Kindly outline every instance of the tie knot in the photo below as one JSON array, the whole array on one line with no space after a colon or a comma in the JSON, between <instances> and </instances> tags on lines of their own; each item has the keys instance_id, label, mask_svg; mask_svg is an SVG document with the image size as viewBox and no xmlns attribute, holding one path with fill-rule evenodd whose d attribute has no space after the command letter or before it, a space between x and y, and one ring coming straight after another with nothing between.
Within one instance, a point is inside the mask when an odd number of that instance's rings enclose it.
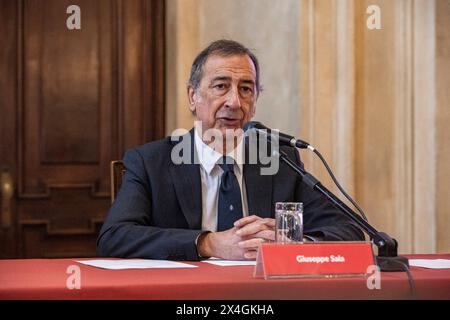
<instances>
[{"instance_id":1,"label":"tie knot","mask_svg":"<svg viewBox=\"0 0 450 320\"><path fill-rule=\"evenodd\" d=\"M225 156L221 158L220 158L217 163L225 173L229 171L234 172L234 164L235 162L233 158L231 157Z\"/></svg>"}]
</instances>

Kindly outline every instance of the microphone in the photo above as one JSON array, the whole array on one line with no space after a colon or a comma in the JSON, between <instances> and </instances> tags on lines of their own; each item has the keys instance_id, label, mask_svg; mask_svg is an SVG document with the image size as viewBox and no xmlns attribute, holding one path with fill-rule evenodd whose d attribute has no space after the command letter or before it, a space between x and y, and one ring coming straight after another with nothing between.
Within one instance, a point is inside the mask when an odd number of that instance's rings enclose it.
<instances>
[{"instance_id":1,"label":"microphone","mask_svg":"<svg viewBox=\"0 0 450 320\"><path fill-rule=\"evenodd\" d=\"M256 121L250 121L244 125L244 131L253 130L270 139L274 138L279 140L279 145L286 145L294 147L310 149L320 158L337 187L348 200L357 208L361 215L358 215L335 195L321 184L317 179L306 171L297 163L289 158L287 154L280 149L272 153L277 156L285 163L296 173L300 176L307 186L326 197L332 204L360 227L363 231L369 235L371 239L378 248L378 255L376 259L378 265L382 271L403 271L409 269L408 259L397 254L398 242L387 234L379 231L369 224L363 210L358 205L345 191L339 183L320 152L308 143L304 141L283 133L277 131L274 135L271 129Z\"/></svg>"},{"instance_id":2,"label":"microphone","mask_svg":"<svg viewBox=\"0 0 450 320\"><path fill-rule=\"evenodd\" d=\"M286 145L310 150L318 156L321 161L324 165L330 176L335 184L341 192L357 209L361 214L364 220L368 221L367 217L362 209L347 193L337 180L331 169L325 159L318 150L311 145L307 142L303 140L297 139L295 137L288 135L284 133L277 132L278 134L279 145ZM254 130L271 141L272 137L277 138L271 131L273 131L261 123L257 121L251 121L246 123L243 128L245 132L248 130Z\"/></svg>"},{"instance_id":3,"label":"microphone","mask_svg":"<svg viewBox=\"0 0 450 320\"><path fill-rule=\"evenodd\" d=\"M283 133L279 132L278 130L274 130L267 127L261 123L257 121L250 121L245 124L243 128L245 132L248 130L253 130L263 135L265 135L270 139L274 138L279 140L279 145L286 145L300 148L304 149L308 148L314 152L314 148L307 142L299 139L297 139L293 136ZM276 133L272 133L272 131L276 131Z\"/></svg>"}]
</instances>

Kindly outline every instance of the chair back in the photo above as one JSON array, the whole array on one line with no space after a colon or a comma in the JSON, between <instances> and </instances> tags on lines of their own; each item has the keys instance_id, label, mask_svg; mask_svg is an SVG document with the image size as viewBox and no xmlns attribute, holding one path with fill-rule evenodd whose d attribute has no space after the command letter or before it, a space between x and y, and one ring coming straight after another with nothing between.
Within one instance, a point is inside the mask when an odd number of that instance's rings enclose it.
<instances>
[{"instance_id":1,"label":"chair back","mask_svg":"<svg viewBox=\"0 0 450 320\"><path fill-rule=\"evenodd\" d=\"M115 161L111 161L110 169L111 175L111 203L113 203L116 197L121 185L123 177L126 171L125 165L124 165L123 161L119 160L113 160Z\"/></svg>"}]
</instances>

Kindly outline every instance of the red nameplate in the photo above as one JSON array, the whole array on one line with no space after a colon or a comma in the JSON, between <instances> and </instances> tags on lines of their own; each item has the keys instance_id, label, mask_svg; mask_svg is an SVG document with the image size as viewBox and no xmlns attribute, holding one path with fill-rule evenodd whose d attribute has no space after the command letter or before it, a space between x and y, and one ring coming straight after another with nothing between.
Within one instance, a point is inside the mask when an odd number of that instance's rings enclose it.
<instances>
[{"instance_id":1,"label":"red nameplate","mask_svg":"<svg viewBox=\"0 0 450 320\"><path fill-rule=\"evenodd\" d=\"M274 278L305 277L349 275L363 275L367 274L369 266L374 265L374 258L371 244L367 242L318 242L320 243L288 244L273 244L265 243L260 246L257 257L257 262L254 273L254 277Z\"/></svg>"}]
</instances>

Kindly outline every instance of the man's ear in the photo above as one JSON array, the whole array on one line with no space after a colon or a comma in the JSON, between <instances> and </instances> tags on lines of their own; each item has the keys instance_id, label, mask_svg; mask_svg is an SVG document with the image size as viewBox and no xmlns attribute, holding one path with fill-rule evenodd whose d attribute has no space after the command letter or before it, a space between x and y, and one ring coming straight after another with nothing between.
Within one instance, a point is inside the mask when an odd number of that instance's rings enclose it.
<instances>
[{"instance_id":1,"label":"man's ear","mask_svg":"<svg viewBox=\"0 0 450 320\"><path fill-rule=\"evenodd\" d=\"M193 87L189 85L187 88L187 90L189 106L190 111L194 113L195 111L195 101L197 97L196 96L196 91Z\"/></svg>"}]
</instances>

